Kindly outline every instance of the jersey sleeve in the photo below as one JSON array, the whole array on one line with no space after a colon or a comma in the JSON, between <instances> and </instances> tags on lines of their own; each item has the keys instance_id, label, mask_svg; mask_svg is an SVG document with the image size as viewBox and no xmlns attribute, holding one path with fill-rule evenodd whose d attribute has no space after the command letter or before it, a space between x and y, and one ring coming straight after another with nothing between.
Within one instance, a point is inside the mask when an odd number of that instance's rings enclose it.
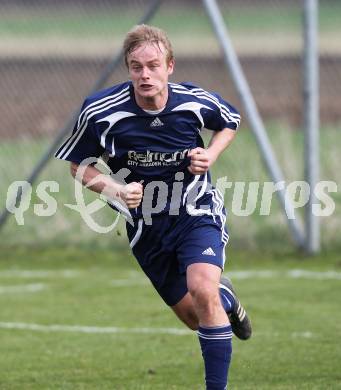
<instances>
[{"instance_id":1,"label":"jersey sleeve","mask_svg":"<svg viewBox=\"0 0 341 390\"><path fill-rule=\"evenodd\" d=\"M103 154L105 150L100 143L100 138L97 133L95 126L91 118L92 114L90 105L85 101L83 105L77 121L70 137L63 143L55 154L55 157L60 159L70 161L79 164L85 159L90 157L97 158Z\"/></svg>"},{"instance_id":2,"label":"jersey sleeve","mask_svg":"<svg viewBox=\"0 0 341 390\"><path fill-rule=\"evenodd\" d=\"M217 131L222 131L225 127L233 130L237 130L240 124L240 115L238 111L229 103L223 99L217 94L210 93L212 94L207 95L207 100L210 95L210 103L209 101L210 110L205 110L204 123L206 129Z\"/></svg>"}]
</instances>

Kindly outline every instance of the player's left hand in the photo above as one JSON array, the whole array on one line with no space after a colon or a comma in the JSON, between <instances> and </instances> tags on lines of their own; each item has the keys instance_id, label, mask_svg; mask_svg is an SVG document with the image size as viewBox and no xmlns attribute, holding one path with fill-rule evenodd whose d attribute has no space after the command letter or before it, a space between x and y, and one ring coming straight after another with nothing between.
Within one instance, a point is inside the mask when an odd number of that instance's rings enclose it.
<instances>
[{"instance_id":1,"label":"player's left hand","mask_svg":"<svg viewBox=\"0 0 341 390\"><path fill-rule=\"evenodd\" d=\"M208 150L200 147L195 148L189 151L188 156L189 157L191 162L189 167L188 168L189 171L194 175L200 175L206 173L214 162Z\"/></svg>"}]
</instances>

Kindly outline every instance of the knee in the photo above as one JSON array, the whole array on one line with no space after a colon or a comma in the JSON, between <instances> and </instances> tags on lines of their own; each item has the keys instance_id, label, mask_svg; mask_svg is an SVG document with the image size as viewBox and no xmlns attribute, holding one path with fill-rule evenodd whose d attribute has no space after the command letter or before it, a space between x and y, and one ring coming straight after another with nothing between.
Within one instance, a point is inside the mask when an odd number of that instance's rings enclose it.
<instances>
[{"instance_id":1,"label":"knee","mask_svg":"<svg viewBox=\"0 0 341 390\"><path fill-rule=\"evenodd\" d=\"M219 292L219 283L221 271L220 268L211 264L199 263L190 265L187 269L187 286L193 302L194 309L199 319L199 322L207 322L209 318L214 318L219 317L219 313L222 309Z\"/></svg>"},{"instance_id":2,"label":"knee","mask_svg":"<svg viewBox=\"0 0 341 390\"><path fill-rule=\"evenodd\" d=\"M194 306L197 310L203 311L208 314L215 312L217 308L221 305L218 287L214 283L207 281L203 281L196 283L189 287L189 292L191 295L193 300Z\"/></svg>"}]
</instances>

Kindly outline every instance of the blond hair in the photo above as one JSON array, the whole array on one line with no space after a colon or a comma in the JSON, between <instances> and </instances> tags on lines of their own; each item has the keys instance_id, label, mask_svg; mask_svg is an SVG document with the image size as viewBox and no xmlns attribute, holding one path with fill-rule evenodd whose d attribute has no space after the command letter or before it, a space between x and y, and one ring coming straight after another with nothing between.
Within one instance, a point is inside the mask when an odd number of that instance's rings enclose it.
<instances>
[{"instance_id":1,"label":"blond hair","mask_svg":"<svg viewBox=\"0 0 341 390\"><path fill-rule=\"evenodd\" d=\"M126 66L128 67L128 55L133 51L139 46L144 43L156 44L159 46L161 42L165 48L167 52L166 60L168 64L174 58L173 53L172 45L167 36L166 32L159 28L152 26L141 24L142 25L137 25L131 30L127 34L124 41L123 45L124 57Z\"/></svg>"}]
</instances>

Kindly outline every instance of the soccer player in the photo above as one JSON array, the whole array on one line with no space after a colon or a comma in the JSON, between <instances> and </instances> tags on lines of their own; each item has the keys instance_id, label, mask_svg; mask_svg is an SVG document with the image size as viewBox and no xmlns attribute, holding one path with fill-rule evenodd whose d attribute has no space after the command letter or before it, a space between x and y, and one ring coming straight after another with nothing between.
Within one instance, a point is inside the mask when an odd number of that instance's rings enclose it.
<instances>
[{"instance_id":1,"label":"soccer player","mask_svg":"<svg viewBox=\"0 0 341 390\"><path fill-rule=\"evenodd\" d=\"M94 94L86 99L72 134L56 153L56 157L71 162L71 172L74 177L83 168L81 181L95 192L104 193L110 200L111 206L122 211L127 215L127 233L134 256L164 301L190 329L197 330L205 366L206 386L208 390L222 390L227 388L227 379L232 350L231 344L232 332L241 339L248 339L251 335L251 324L228 279L221 279L225 258L224 251L229 237L225 226L226 218L222 195L210 183L209 169L234 138L241 118L236 110L219 96L187 83L176 84L169 82L169 76L173 73L174 59L171 44L164 31L148 25L138 25L126 35L123 47L130 80ZM106 155L106 163L115 174L123 169L130 174L121 181L104 174L93 164L83 164L86 158L98 158ZM213 131L209 145L206 149L199 134L204 127Z\"/></svg>"}]
</instances>

